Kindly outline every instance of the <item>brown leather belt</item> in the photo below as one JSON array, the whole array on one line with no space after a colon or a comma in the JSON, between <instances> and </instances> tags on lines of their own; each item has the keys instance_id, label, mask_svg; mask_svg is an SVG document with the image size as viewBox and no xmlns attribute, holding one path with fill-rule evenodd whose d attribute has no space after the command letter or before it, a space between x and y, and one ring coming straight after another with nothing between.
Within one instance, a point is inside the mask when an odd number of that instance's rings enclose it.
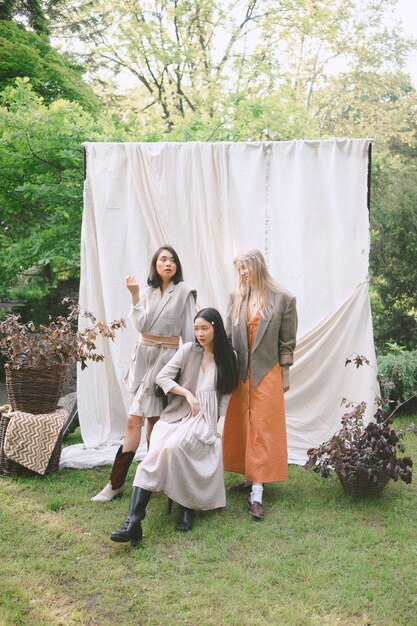
<instances>
[{"instance_id":1,"label":"brown leather belt","mask_svg":"<svg viewBox=\"0 0 417 626\"><path fill-rule=\"evenodd\" d=\"M179 345L179 337L173 336L161 336L144 333L141 333L141 343L146 346L154 347L159 348L169 348L178 349Z\"/></svg>"}]
</instances>

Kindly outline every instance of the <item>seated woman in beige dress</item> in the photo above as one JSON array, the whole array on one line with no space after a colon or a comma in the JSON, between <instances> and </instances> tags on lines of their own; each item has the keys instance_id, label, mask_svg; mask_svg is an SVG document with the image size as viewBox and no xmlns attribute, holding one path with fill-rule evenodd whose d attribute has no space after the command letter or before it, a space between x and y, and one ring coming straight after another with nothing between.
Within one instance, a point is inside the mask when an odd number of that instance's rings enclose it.
<instances>
[{"instance_id":1,"label":"seated woman in beige dress","mask_svg":"<svg viewBox=\"0 0 417 626\"><path fill-rule=\"evenodd\" d=\"M134 481L128 517L121 529L111 534L111 540L118 542L129 542L136 546L142 539L141 521L145 517L146 509L152 492L162 492L180 505L180 513L176 528L180 531L192 530L194 509L207 510L224 507L226 503L223 472L221 440L217 433L217 420L225 414L230 396L237 383L237 366L235 354L226 334L222 319L218 311L212 308L206 308L197 313L194 321L195 343L185 343L161 371L155 380L165 393L169 393L169 401L153 431L148 454L138 467Z\"/></svg>"}]
</instances>

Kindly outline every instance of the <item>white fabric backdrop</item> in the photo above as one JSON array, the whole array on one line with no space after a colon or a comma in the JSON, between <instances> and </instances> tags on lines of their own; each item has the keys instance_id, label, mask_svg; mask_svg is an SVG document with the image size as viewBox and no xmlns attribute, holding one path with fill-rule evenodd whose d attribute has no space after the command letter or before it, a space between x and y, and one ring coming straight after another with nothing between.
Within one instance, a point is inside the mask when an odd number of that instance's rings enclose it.
<instances>
[{"instance_id":1,"label":"white fabric backdrop","mask_svg":"<svg viewBox=\"0 0 417 626\"><path fill-rule=\"evenodd\" d=\"M216 306L224 315L229 292L234 288L233 258L238 252L256 247L264 252L272 275L298 297L299 329L295 363L291 370L291 389L286 395L289 462L303 463L307 448L326 440L340 426L341 398L368 402L370 417L378 387L372 368L344 367L346 357L357 351L375 362L367 282L369 243L367 200L367 139L333 139L322 141L255 142L245 143L86 143L87 165L81 245L80 304L105 321L128 316L130 296L124 285L125 275L133 273L144 288L152 254L160 244L169 243L179 252L186 281L198 289L198 306ZM112 462L124 430L129 397L122 382L137 335L130 324L114 343L103 345L105 363L92 363L78 377L78 401L83 445L64 448L60 466L88 467Z\"/></svg>"}]
</instances>

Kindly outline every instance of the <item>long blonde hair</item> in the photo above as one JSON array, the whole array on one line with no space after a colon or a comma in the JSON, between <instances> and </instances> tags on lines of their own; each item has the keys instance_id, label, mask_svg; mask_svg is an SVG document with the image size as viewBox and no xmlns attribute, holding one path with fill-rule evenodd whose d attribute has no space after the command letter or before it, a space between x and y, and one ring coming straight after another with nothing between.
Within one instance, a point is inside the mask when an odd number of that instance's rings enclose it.
<instances>
[{"instance_id":1,"label":"long blonde hair","mask_svg":"<svg viewBox=\"0 0 417 626\"><path fill-rule=\"evenodd\" d=\"M248 299L250 294L254 295L257 308L260 312L262 317L267 319L272 316L273 302L272 293L284 293L286 290L273 279L269 272L263 254L257 249L253 249L240 254L234 260L234 266L237 272L239 263L246 263L248 270L248 279L244 283L238 271L238 284L236 289L232 311L232 320L235 326L238 322L242 302Z\"/></svg>"}]
</instances>

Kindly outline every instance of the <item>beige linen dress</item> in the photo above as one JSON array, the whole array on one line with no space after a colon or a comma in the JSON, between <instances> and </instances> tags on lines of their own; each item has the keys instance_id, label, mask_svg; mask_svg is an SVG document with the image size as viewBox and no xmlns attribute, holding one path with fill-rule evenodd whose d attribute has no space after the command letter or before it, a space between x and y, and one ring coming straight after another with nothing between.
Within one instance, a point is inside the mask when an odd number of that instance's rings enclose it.
<instances>
[{"instance_id":1,"label":"beige linen dress","mask_svg":"<svg viewBox=\"0 0 417 626\"><path fill-rule=\"evenodd\" d=\"M220 414L224 415L230 395L222 396L219 408L216 387L216 367L214 363L205 371L200 367L195 395L200 402L201 410L194 418L190 413L185 417L174 422L158 421L153 430L149 450L144 460L139 464L133 485L151 491L162 492L176 502L191 509L208 510L226 506L226 502L223 471L221 438L217 434L217 419ZM186 344L176 354L160 373L158 380L165 392L177 384L171 377L176 373L191 344Z\"/></svg>"}]
</instances>

